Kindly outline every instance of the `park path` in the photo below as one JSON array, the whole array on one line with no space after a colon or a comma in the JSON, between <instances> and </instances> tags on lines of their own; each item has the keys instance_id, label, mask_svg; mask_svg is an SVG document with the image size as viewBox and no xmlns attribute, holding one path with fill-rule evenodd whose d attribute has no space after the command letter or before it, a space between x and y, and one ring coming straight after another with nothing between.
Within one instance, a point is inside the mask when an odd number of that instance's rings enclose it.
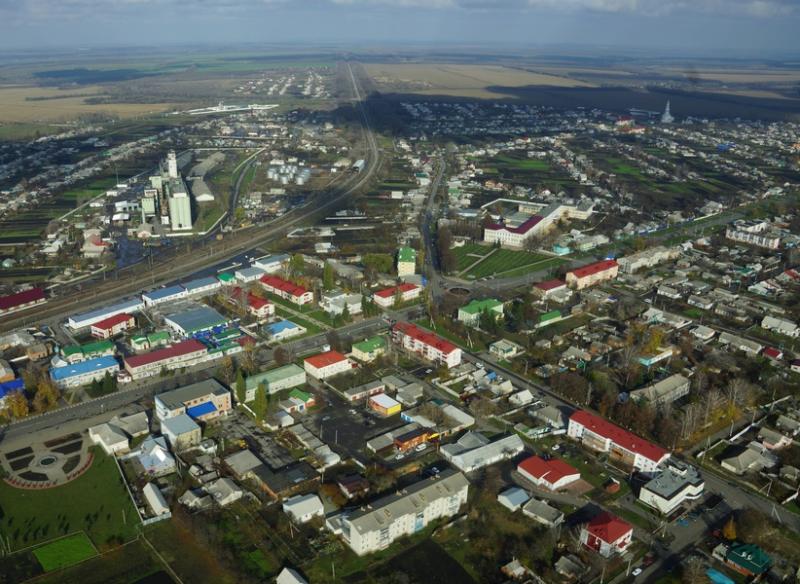
<instances>
[{"instance_id":1,"label":"park path","mask_svg":"<svg viewBox=\"0 0 800 584\"><path fill-rule=\"evenodd\" d=\"M471 270L477 265L487 259L496 252L498 248L492 248L492 250L487 254L481 257L471 264L464 269L459 272L459 276L469 272Z\"/></svg>"}]
</instances>

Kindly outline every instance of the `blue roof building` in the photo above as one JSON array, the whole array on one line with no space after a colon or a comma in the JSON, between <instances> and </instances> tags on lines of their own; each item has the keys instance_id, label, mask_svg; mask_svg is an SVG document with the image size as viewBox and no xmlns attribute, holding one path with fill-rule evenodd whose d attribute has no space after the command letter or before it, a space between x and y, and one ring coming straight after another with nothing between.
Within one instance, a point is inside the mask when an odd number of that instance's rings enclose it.
<instances>
[{"instance_id":1,"label":"blue roof building","mask_svg":"<svg viewBox=\"0 0 800 584\"><path fill-rule=\"evenodd\" d=\"M124 313L132 313L139 312L144 306L143 302L138 298L127 300L105 307L70 317L67 322L72 329L79 329L90 326L109 317Z\"/></svg>"},{"instance_id":2,"label":"blue roof building","mask_svg":"<svg viewBox=\"0 0 800 584\"><path fill-rule=\"evenodd\" d=\"M222 283L216 278L212 276L208 276L191 280L183 284L183 286L189 296L198 294L209 293L220 288Z\"/></svg>"},{"instance_id":3,"label":"blue roof building","mask_svg":"<svg viewBox=\"0 0 800 584\"><path fill-rule=\"evenodd\" d=\"M278 340L303 334L306 330L305 328L291 321L283 319L265 326L266 333L273 339Z\"/></svg>"},{"instance_id":4,"label":"blue roof building","mask_svg":"<svg viewBox=\"0 0 800 584\"><path fill-rule=\"evenodd\" d=\"M113 374L119 370L119 363L113 356L103 356L73 364L50 369L50 376L57 386L61 388L78 387L103 378L107 372Z\"/></svg>"},{"instance_id":5,"label":"blue roof building","mask_svg":"<svg viewBox=\"0 0 800 584\"><path fill-rule=\"evenodd\" d=\"M176 300L186 297L188 293L184 287L180 285L175 285L150 291L142 295L145 304L149 306Z\"/></svg>"},{"instance_id":6,"label":"blue roof building","mask_svg":"<svg viewBox=\"0 0 800 584\"><path fill-rule=\"evenodd\" d=\"M7 382L0 383L0 403L10 394L16 392L24 390L24 383L21 377Z\"/></svg>"},{"instance_id":7,"label":"blue roof building","mask_svg":"<svg viewBox=\"0 0 800 584\"><path fill-rule=\"evenodd\" d=\"M188 407L186 411L187 415L193 419L197 419L207 415L218 411L213 401L208 401L195 406Z\"/></svg>"}]
</instances>

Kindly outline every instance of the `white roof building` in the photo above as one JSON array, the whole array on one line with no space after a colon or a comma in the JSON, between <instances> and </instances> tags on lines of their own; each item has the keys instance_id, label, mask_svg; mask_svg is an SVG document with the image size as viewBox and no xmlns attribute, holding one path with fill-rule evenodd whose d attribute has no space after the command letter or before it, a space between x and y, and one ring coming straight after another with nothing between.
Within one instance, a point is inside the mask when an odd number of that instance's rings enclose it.
<instances>
[{"instance_id":1,"label":"white roof building","mask_svg":"<svg viewBox=\"0 0 800 584\"><path fill-rule=\"evenodd\" d=\"M300 523L305 523L316 517L324 517L324 507L320 498L315 494L307 494L305 495L297 495L286 500L283 504L283 511L292 518L293 521Z\"/></svg>"},{"instance_id":2,"label":"white roof building","mask_svg":"<svg viewBox=\"0 0 800 584\"><path fill-rule=\"evenodd\" d=\"M469 472L512 458L524 450L524 444L517 434L510 435L494 442L489 442L484 436L470 431L455 443L442 446L440 451L445 459L463 472Z\"/></svg>"}]
</instances>

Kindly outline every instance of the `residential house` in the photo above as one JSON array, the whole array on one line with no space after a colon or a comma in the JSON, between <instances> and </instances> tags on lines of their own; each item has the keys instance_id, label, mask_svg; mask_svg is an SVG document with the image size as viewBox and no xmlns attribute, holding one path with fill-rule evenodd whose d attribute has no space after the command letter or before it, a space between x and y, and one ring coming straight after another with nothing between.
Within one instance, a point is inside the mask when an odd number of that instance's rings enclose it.
<instances>
[{"instance_id":1,"label":"residential house","mask_svg":"<svg viewBox=\"0 0 800 584\"><path fill-rule=\"evenodd\" d=\"M607 558L624 552L632 544L633 526L608 512L602 512L596 516L580 530L580 540L582 544Z\"/></svg>"}]
</instances>

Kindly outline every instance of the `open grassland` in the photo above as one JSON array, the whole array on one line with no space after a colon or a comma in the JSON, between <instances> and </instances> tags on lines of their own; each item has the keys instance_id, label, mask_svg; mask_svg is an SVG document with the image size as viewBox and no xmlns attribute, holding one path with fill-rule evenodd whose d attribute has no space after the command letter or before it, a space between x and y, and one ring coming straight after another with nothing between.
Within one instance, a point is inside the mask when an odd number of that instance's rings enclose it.
<instances>
[{"instance_id":1,"label":"open grassland","mask_svg":"<svg viewBox=\"0 0 800 584\"><path fill-rule=\"evenodd\" d=\"M491 98L504 97L503 93L490 89L494 87L515 87L538 86L571 87L592 87L589 83L570 78L521 70L500 66L475 65L423 64L366 64L364 68L379 88L385 91L395 91L427 95L446 95L479 98Z\"/></svg>"},{"instance_id":2,"label":"open grassland","mask_svg":"<svg viewBox=\"0 0 800 584\"><path fill-rule=\"evenodd\" d=\"M33 553L45 571L49 572L77 564L96 555L96 550L87 536L82 532L52 542L35 549Z\"/></svg>"},{"instance_id":3,"label":"open grassland","mask_svg":"<svg viewBox=\"0 0 800 584\"><path fill-rule=\"evenodd\" d=\"M101 114L124 118L135 117L173 109L173 105L168 103L136 103L90 104L85 102L89 97L103 94L101 88L91 86L67 89L50 88L31 86L0 86L0 123L34 123L63 121L91 114Z\"/></svg>"},{"instance_id":4,"label":"open grassland","mask_svg":"<svg viewBox=\"0 0 800 584\"><path fill-rule=\"evenodd\" d=\"M95 448L93 462L90 468L78 478L62 486L41 490L19 489L0 481L0 528L11 549L15 550L42 543L81 530L89 536L96 547L101 548L130 540L135 533L139 519L114 461L100 450Z\"/></svg>"}]
</instances>

